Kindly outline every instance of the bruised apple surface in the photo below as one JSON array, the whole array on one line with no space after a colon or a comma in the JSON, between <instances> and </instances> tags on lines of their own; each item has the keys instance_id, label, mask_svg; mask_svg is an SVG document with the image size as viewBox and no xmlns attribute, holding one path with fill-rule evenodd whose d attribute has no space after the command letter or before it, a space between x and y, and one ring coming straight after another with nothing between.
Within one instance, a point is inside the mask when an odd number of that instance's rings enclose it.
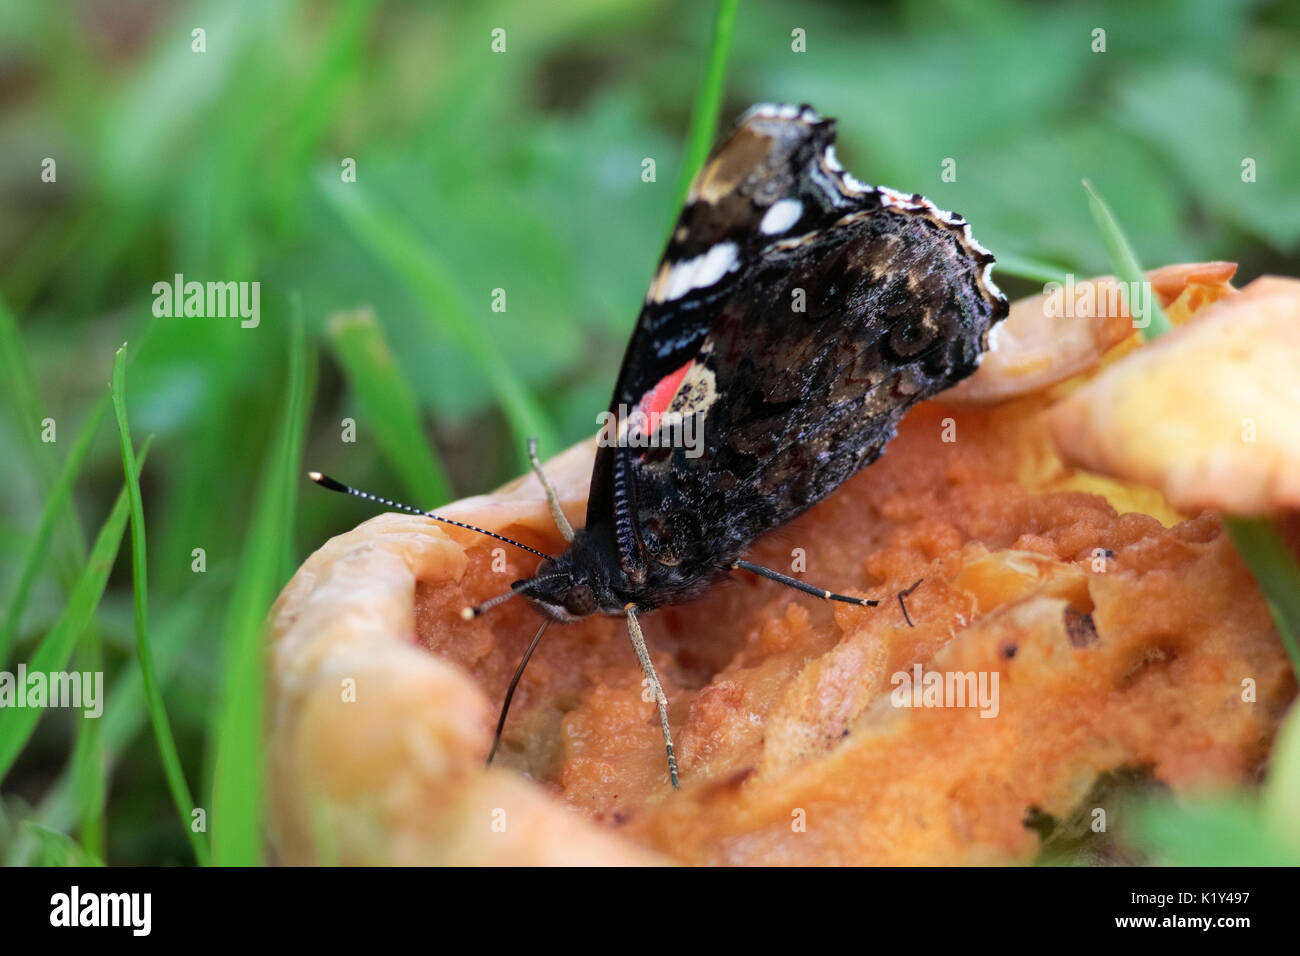
<instances>
[{"instance_id":1,"label":"bruised apple surface","mask_svg":"<svg viewBox=\"0 0 1300 956\"><path fill-rule=\"evenodd\" d=\"M997 386L998 404L929 401L911 411L882 457L811 511L761 540L751 559L836 591L882 599L874 610L819 602L767 581L736 575L694 603L647 614L642 624L669 701L683 779L680 793L669 788L655 708L620 619L592 618L549 629L516 694L496 766L483 768L499 701L539 619L522 600L465 622L459 612L530 574L537 559L497 542L411 516L382 515L325 544L289 583L273 611L269 718L273 848L283 862L516 863L934 864L1030 861L1041 848L1034 817L1068 817L1107 775L1139 771L1180 793L1256 780L1296 686L1264 601L1212 512L1178 516L1156 492L1067 469L1053 445L1047 409L1077 386L1077 355L1054 380L1037 369L1024 389ZM532 477L441 510L552 553L564 547ZM581 520L595 444L588 440L547 463L571 521ZM1225 275L1203 279L1190 269L1187 289L1158 290L1176 322L1227 292ZM907 602L915 627L908 628L893 594L924 578ZM1291 547L1300 546L1300 526L1282 519Z\"/></svg>"}]
</instances>

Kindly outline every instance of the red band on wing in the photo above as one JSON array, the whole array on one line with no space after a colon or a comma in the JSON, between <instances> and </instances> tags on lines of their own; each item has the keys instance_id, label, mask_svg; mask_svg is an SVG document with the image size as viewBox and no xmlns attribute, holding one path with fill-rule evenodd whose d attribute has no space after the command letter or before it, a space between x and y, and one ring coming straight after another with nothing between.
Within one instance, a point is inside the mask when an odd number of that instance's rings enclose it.
<instances>
[{"instance_id":1,"label":"red band on wing","mask_svg":"<svg viewBox=\"0 0 1300 956\"><path fill-rule=\"evenodd\" d=\"M689 360L677 370L670 373L663 378L643 396L637 407L645 414L650 415L667 411L678 388L692 364L693 360Z\"/></svg>"}]
</instances>

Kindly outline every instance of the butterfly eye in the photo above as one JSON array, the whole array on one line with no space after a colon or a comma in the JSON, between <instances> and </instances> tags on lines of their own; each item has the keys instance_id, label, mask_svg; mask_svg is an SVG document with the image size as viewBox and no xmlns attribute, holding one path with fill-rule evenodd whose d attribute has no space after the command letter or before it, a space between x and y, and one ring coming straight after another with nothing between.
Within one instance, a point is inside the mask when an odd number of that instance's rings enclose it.
<instances>
[{"instance_id":1,"label":"butterfly eye","mask_svg":"<svg viewBox=\"0 0 1300 956\"><path fill-rule=\"evenodd\" d=\"M564 608L571 614L578 616L585 616L593 613L596 609L596 601L594 593L588 586L578 585L569 589L564 598Z\"/></svg>"}]
</instances>

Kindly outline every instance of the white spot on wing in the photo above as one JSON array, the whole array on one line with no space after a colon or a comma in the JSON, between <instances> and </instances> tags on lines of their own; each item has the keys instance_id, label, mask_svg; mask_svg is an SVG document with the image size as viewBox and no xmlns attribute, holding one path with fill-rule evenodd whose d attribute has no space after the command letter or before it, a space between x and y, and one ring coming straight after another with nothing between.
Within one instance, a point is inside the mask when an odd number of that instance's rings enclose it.
<instances>
[{"instance_id":1,"label":"white spot on wing","mask_svg":"<svg viewBox=\"0 0 1300 956\"><path fill-rule=\"evenodd\" d=\"M706 252L694 258L674 263L666 275L657 280L649 296L654 301L659 302L676 300L692 290L712 286L737 264L738 248L734 242L729 241L716 244Z\"/></svg>"},{"instance_id":2,"label":"white spot on wing","mask_svg":"<svg viewBox=\"0 0 1300 956\"><path fill-rule=\"evenodd\" d=\"M810 107L802 109L798 106L791 104L760 103L753 106L742 115L738 123L742 126L752 119L757 118L784 120L793 120L797 119L808 124L813 124L821 121L821 117Z\"/></svg>"},{"instance_id":3,"label":"white spot on wing","mask_svg":"<svg viewBox=\"0 0 1300 956\"><path fill-rule=\"evenodd\" d=\"M760 224L760 231L767 235L784 233L792 227L803 214L803 206L799 200L786 198L780 200L771 206L763 217Z\"/></svg>"}]
</instances>

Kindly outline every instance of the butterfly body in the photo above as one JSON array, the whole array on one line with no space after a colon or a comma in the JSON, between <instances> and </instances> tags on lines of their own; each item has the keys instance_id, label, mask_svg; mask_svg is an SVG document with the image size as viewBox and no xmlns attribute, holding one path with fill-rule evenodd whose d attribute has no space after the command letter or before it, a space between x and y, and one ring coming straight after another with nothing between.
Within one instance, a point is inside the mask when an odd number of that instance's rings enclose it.
<instances>
[{"instance_id":1,"label":"butterfly body","mask_svg":"<svg viewBox=\"0 0 1300 956\"><path fill-rule=\"evenodd\" d=\"M565 552L539 565L533 580L540 582L527 588L524 593L539 610L558 621L571 621L596 613L623 617L629 604L644 612L669 604L685 603L704 593L708 586L725 575L740 551L728 555L718 552L715 560L706 565L682 567L652 563L643 579L634 582L620 566L615 542L609 530L598 527L579 529Z\"/></svg>"}]
</instances>

